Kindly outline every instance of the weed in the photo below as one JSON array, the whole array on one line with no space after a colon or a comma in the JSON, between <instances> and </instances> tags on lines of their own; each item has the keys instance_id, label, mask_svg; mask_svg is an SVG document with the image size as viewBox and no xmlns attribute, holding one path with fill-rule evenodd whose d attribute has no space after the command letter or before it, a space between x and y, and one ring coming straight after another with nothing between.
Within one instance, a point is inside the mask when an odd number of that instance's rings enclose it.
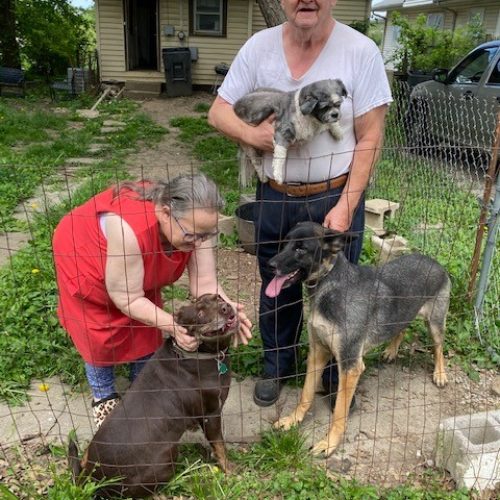
<instances>
[{"instance_id":1,"label":"weed","mask_svg":"<svg viewBox=\"0 0 500 500\"><path fill-rule=\"evenodd\" d=\"M194 106L194 110L195 112L204 113L208 113L208 112L210 108L210 104L206 103L198 103Z\"/></svg>"}]
</instances>

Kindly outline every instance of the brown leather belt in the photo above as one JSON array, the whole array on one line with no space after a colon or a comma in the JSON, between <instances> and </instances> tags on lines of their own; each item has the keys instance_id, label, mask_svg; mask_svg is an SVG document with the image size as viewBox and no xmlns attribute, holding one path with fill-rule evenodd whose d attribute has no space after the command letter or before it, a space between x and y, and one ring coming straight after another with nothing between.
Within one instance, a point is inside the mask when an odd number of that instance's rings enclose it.
<instances>
[{"instance_id":1,"label":"brown leather belt","mask_svg":"<svg viewBox=\"0 0 500 500\"><path fill-rule=\"evenodd\" d=\"M290 183L278 184L274 179L269 179L269 186L276 191L295 197L301 197L313 195L321 193L331 189L339 188L344 186L348 178L348 174L347 173L329 180L317 183Z\"/></svg>"}]
</instances>

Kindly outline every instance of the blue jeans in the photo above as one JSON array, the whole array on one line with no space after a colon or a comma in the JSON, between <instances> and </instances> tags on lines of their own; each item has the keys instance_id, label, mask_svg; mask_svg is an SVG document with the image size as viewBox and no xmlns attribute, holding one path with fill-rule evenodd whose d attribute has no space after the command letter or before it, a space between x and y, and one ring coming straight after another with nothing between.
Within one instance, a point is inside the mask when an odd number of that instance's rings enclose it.
<instances>
[{"instance_id":1,"label":"blue jeans","mask_svg":"<svg viewBox=\"0 0 500 500\"><path fill-rule=\"evenodd\" d=\"M116 394L115 385L115 375L114 370L115 366L98 367L87 363L85 363L86 376L94 398L96 401L109 398ZM129 364L129 378L132 383L144 366L146 362L152 355L152 353Z\"/></svg>"},{"instance_id":2,"label":"blue jeans","mask_svg":"<svg viewBox=\"0 0 500 500\"><path fill-rule=\"evenodd\" d=\"M254 217L258 260L262 283L260 295L259 325L264 349L264 376L281 378L294 375L296 371L299 341L302 328L303 313L302 284L298 283L282 290L276 298L268 298L264 292L274 275L268 264L269 260L280 251L280 246L286 235L298 222L307 221L323 223L326 215L338 202L343 188L334 189L315 195L304 197L291 197L274 190L267 184L258 183ZM364 228L364 195L355 212L350 230L359 236L352 240L343 251L352 263L358 263L361 252ZM323 376L323 387L329 392L335 391L338 384L338 376L335 362L333 360L325 369Z\"/></svg>"}]
</instances>

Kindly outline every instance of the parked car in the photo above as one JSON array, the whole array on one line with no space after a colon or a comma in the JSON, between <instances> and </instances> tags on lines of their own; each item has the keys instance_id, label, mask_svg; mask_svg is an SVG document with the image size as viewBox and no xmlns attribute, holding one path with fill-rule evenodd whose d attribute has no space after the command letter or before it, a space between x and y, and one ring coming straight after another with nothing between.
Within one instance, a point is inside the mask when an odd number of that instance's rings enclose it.
<instances>
[{"instance_id":1,"label":"parked car","mask_svg":"<svg viewBox=\"0 0 500 500\"><path fill-rule=\"evenodd\" d=\"M473 50L466 56L450 71L441 69L434 71L432 80L418 84L412 89L404 122L407 141L409 146L420 148L437 144L466 147L487 151L492 146L500 102L500 39L482 44Z\"/></svg>"}]
</instances>

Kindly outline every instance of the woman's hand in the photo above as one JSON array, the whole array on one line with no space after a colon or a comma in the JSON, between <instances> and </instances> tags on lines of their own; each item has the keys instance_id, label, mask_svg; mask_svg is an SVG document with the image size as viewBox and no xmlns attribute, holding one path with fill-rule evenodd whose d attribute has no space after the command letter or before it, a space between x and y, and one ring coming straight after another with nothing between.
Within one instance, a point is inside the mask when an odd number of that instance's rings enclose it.
<instances>
[{"instance_id":1,"label":"woman's hand","mask_svg":"<svg viewBox=\"0 0 500 500\"><path fill-rule=\"evenodd\" d=\"M238 318L238 325L239 327L237 335L234 336L233 343L233 347L237 347L239 343L242 344L247 345L252 337L251 328L252 328L252 324L248 318L243 310L245 308L242 304L231 302L232 306L237 310Z\"/></svg>"},{"instance_id":2,"label":"woman's hand","mask_svg":"<svg viewBox=\"0 0 500 500\"><path fill-rule=\"evenodd\" d=\"M187 334L187 329L177 323L172 319L172 324L161 328L162 330L166 332L175 339L175 343L182 349L189 351L195 351L198 347L199 343L194 337Z\"/></svg>"}]
</instances>

